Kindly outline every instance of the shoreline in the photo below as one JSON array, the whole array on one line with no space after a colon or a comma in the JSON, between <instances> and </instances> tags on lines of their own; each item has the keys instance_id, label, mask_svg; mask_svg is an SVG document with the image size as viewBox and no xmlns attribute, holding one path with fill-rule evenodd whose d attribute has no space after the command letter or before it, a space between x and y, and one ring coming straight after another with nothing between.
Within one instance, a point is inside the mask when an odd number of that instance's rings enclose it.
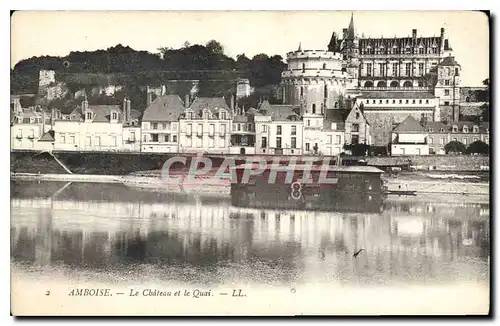
<instances>
[{"instance_id":1,"label":"shoreline","mask_svg":"<svg viewBox=\"0 0 500 326\"><path fill-rule=\"evenodd\" d=\"M441 179L431 180L417 180L409 175L405 175L404 178L385 179L389 191L405 190L416 191L416 194L452 194L475 195L490 195L490 182L467 182ZM11 180L14 181L18 180L23 181L48 181L96 183L117 183L124 184L125 178L120 175L105 175L83 174L43 174L21 173L11 173ZM146 188L153 188L146 184ZM200 190L204 188L200 185ZM151 186L155 185L152 182Z\"/></svg>"}]
</instances>

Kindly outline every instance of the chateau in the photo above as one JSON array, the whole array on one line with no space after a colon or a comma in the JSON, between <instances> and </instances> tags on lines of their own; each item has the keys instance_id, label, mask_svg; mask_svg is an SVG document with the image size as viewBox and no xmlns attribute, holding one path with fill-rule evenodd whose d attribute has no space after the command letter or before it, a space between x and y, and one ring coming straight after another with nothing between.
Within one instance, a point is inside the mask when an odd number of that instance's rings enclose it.
<instances>
[{"instance_id":1,"label":"chateau","mask_svg":"<svg viewBox=\"0 0 500 326\"><path fill-rule=\"evenodd\" d=\"M279 105L261 102L258 107L244 111L238 104L238 99L251 93L248 80L241 80L235 85L236 91L229 99L186 96L183 101L178 95L168 95L164 86L157 92L147 87L147 106L143 113L131 109L129 100L125 99L122 107L89 105L86 99L68 115L62 115L56 109L49 115L41 109L23 109L17 101L14 105L14 118L11 123L12 149L121 151L171 153L258 154L283 155L337 155L347 151L345 145L365 144L389 148L393 155L415 155L444 154L444 145L450 141L462 141L467 145L476 140L489 142L489 123L460 122L460 103L469 101L471 96L461 96L460 85L461 66L452 55L453 51L442 27L438 37L419 36L415 28L408 37L370 38L360 37L355 29L354 16L340 36L334 31L326 48L322 50L306 50L299 43L298 50L287 53L287 67L282 73L280 86ZM47 72L41 72L43 87L54 83L54 75ZM152 101L153 92L158 96Z\"/></svg>"}]
</instances>

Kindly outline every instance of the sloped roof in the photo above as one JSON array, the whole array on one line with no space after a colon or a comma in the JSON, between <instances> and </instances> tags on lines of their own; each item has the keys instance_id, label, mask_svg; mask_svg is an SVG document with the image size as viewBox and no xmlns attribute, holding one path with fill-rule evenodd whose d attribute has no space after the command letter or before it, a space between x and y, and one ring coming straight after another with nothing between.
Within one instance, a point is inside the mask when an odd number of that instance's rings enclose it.
<instances>
[{"instance_id":1,"label":"sloped roof","mask_svg":"<svg viewBox=\"0 0 500 326\"><path fill-rule=\"evenodd\" d=\"M133 109L131 109L130 112L130 118L133 119L139 119L141 117L142 113L140 111Z\"/></svg>"},{"instance_id":2,"label":"sloped roof","mask_svg":"<svg viewBox=\"0 0 500 326\"><path fill-rule=\"evenodd\" d=\"M229 111L230 109L225 100L223 97L199 97L194 100L191 104L189 108L196 112L196 113L200 113L204 109L208 109L213 113L214 113L219 109L224 109Z\"/></svg>"},{"instance_id":3,"label":"sloped roof","mask_svg":"<svg viewBox=\"0 0 500 326\"><path fill-rule=\"evenodd\" d=\"M42 135L42 136L39 140L39 141L48 142L54 142L55 140L54 136L54 132L55 131L51 130Z\"/></svg>"},{"instance_id":4,"label":"sloped roof","mask_svg":"<svg viewBox=\"0 0 500 326\"><path fill-rule=\"evenodd\" d=\"M271 116L272 121L292 121L293 119L300 120L301 118L299 114L300 112L300 107L295 107L291 105L270 105L268 101L264 101L260 107L260 112L264 115Z\"/></svg>"},{"instance_id":5,"label":"sloped roof","mask_svg":"<svg viewBox=\"0 0 500 326\"><path fill-rule=\"evenodd\" d=\"M428 132L426 130L413 116L409 115L398 125L393 129L393 132L398 133L424 133Z\"/></svg>"},{"instance_id":6,"label":"sloped roof","mask_svg":"<svg viewBox=\"0 0 500 326\"><path fill-rule=\"evenodd\" d=\"M454 57L450 56L446 57L437 65L442 66L460 66L460 64L459 64L455 61Z\"/></svg>"},{"instance_id":7,"label":"sloped roof","mask_svg":"<svg viewBox=\"0 0 500 326\"><path fill-rule=\"evenodd\" d=\"M441 129L444 129L445 133L447 131L448 127L443 123L439 121L427 121L425 128L430 132L432 130L433 134L434 133L440 132Z\"/></svg>"},{"instance_id":8,"label":"sloped roof","mask_svg":"<svg viewBox=\"0 0 500 326\"><path fill-rule=\"evenodd\" d=\"M146 109L143 116L142 121L177 121L182 113L185 109L184 104L178 95L164 95L156 98ZM131 114L132 116L132 109Z\"/></svg>"},{"instance_id":9,"label":"sloped roof","mask_svg":"<svg viewBox=\"0 0 500 326\"><path fill-rule=\"evenodd\" d=\"M234 115L233 122L248 122L250 120L248 115L236 115L235 117Z\"/></svg>"},{"instance_id":10,"label":"sloped roof","mask_svg":"<svg viewBox=\"0 0 500 326\"><path fill-rule=\"evenodd\" d=\"M326 120L330 121L330 123L333 122L337 122L337 123L341 122L343 123L347 117L350 111L346 109L328 109L324 112L326 112Z\"/></svg>"},{"instance_id":11,"label":"sloped roof","mask_svg":"<svg viewBox=\"0 0 500 326\"><path fill-rule=\"evenodd\" d=\"M88 109L92 111L95 115L92 121L95 122L109 122L111 117L111 111L115 111L118 112L118 120L122 119L122 113L121 109L119 105L89 105Z\"/></svg>"},{"instance_id":12,"label":"sloped roof","mask_svg":"<svg viewBox=\"0 0 500 326\"><path fill-rule=\"evenodd\" d=\"M324 120L323 123L323 130L326 131L333 131L332 127L332 123L336 123L337 128L334 130L338 131L342 131L345 130L345 123L343 122L332 121Z\"/></svg>"},{"instance_id":13,"label":"sloped roof","mask_svg":"<svg viewBox=\"0 0 500 326\"><path fill-rule=\"evenodd\" d=\"M359 99L433 99L437 96L431 93L423 91L369 91L367 92L363 91L359 97Z\"/></svg>"}]
</instances>

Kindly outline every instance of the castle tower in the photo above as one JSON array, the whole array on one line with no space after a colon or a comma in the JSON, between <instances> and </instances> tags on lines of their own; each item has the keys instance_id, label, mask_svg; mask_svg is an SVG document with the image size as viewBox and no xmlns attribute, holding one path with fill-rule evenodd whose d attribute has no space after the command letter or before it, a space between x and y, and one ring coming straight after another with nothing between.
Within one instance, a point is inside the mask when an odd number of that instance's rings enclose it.
<instances>
[{"instance_id":1,"label":"castle tower","mask_svg":"<svg viewBox=\"0 0 500 326\"><path fill-rule=\"evenodd\" d=\"M342 69L342 58L341 54L323 50L303 50L300 44L297 50L287 54L288 67L282 74L281 83L283 100L283 104L288 104L300 106L302 115L307 114L319 116L324 116L327 109L340 108L340 97L343 97L345 90L352 81L351 77L346 71Z\"/></svg>"},{"instance_id":2,"label":"castle tower","mask_svg":"<svg viewBox=\"0 0 500 326\"><path fill-rule=\"evenodd\" d=\"M449 121L459 121L460 78L461 66L455 61L454 57L450 55L450 56L444 58L437 66L437 82L434 91L435 96L439 98L439 105L441 109L441 119Z\"/></svg>"}]
</instances>

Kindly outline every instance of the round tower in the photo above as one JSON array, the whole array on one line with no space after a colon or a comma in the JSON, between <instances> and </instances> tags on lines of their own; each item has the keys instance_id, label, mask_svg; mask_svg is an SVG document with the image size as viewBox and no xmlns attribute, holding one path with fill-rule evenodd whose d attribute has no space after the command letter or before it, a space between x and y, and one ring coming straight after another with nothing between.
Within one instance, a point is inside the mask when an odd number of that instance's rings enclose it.
<instances>
[{"instance_id":1,"label":"round tower","mask_svg":"<svg viewBox=\"0 0 500 326\"><path fill-rule=\"evenodd\" d=\"M287 54L288 68L282 72L281 84L283 89L283 103L301 106L301 114L309 114L324 115L327 109L339 108L340 97L344 95L346 88L350 86L353 82L352 78L342 66L342 59L341 54L323 50L302 50L300 46L298 50Z\"/></svg>"}]
</instances>

